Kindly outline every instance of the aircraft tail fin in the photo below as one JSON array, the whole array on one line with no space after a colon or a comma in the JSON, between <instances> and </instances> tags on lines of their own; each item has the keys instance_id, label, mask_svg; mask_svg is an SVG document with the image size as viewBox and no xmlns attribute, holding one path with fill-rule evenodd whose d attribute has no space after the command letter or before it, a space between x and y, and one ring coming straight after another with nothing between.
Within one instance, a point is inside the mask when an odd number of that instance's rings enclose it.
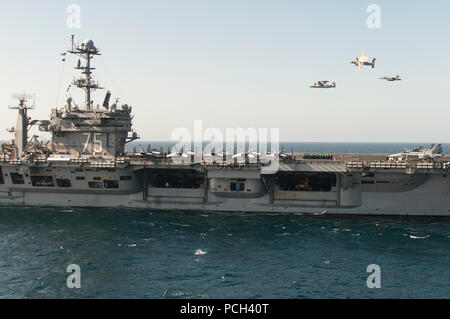
<instances>
[{"instance_id":1,"label":"aircraft tail fin","mask_svg":"<svg viewBox=\"0 0 450 319\"><path fill-rule=\"evenodd\" d=\"M432 154L441 154L442 152L442 144L437 144L439 145L433 146L431 152L432 150Z\"/></svg>"}]
</instances>

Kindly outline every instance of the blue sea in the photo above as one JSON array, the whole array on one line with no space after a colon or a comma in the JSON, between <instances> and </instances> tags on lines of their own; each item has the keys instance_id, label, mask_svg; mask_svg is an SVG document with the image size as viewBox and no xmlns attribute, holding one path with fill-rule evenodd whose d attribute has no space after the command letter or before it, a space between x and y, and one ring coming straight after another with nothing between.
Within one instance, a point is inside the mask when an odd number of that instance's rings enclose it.
<instances>
[{"instance_id":1,"label":"blue sea","mask_svg":"<svg viewBox=\"0 0 450 319\"><path fill-rule=\"evenodd\" d=\"M222 213L117 209L83 209L36 207L0 207L0 298L448 298L450 294L450 218L430 218L359 216L315 216L244 213L240 212ZM294 152L365 152L388 153L400 150L411 145L373 144L360 144L296 143ZM66 282L68 276L67 267L72 264L79 265L81 288L68 289ZM378 264L381 288L367 288L367 266ZM450 147L446 143L444 151Z\"/></svg>"}]
</instances>

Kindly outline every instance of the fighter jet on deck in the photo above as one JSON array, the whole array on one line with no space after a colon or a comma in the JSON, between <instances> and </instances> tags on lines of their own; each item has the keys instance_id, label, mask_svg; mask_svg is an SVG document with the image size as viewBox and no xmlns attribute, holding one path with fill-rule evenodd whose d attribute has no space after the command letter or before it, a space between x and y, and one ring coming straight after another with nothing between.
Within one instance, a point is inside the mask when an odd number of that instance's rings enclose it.
<instances>
[{"instance_id":1,"label":"fighter jet on deck","mask_svg":"<svg viewBox=\"0 0 450 319\"><path fill-rule=\"evenodd\" d=\"M372 66L372 70L374 68L375 64L376 58L373 58L371 63L370 61L370 58L367 56L365 52L363 52L361 57L357 58L354 60L349 63L351 63L358 67L358 70L362 70L361 69L364 65L371 66Z\"/></svg>"},{"instance_id":2,"label":"fighter jet on deck","mask_svg":"<svg viewBox=\"0 0 450 319\"><path fill-rule=\"evenodd\" d=\"M310 88L334 88L336 87L336 83L335 82L331 82L331 84L327 84L329 83L329 81L323 80L324 81L319 81L310 86Z\"/></svg>"},{"instance_id":3,"label":"fighter jet on deck","mask_svg":"<svg viewBox=\"0 0 450 319\"><path fill-rule=\"evenodd\" d=\"M389 77L385 76L381 78L378 79L380 79L390 81L398 81L402 80L398 74L396 77Z\"/></svg>"},{"instance_id":4,"label":"fighter jet on deck","mask_svg":"<svg viewBox=\"0 0 450 319\"><path fill-rule=\"evenodd\" d=\"M391 160L421 160L432 159L443 156L442 151L442 145L440 144L436 145L432 144L430 149L426 149L421 146L416 147L410 150L407 150L403 152L390 155L389 158Z\"/></svg>"}]
</instances>

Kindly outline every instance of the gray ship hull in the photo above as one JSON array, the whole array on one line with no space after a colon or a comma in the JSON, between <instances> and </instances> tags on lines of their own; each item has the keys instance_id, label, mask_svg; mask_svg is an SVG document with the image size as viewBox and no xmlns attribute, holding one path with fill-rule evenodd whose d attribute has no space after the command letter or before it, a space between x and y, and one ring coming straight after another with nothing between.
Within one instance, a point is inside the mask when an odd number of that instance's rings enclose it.
<instances>
[{"instance_id":1,"label":"gray ship hull","mask_svg":"<svg viewBox=\"0 0 450 319\"><path fill-rule=\"evenodd\" d=\"M313 215L334 214L443 216L450 216L450 176L440 170L409 175L399 170L385 170L366 176L358 171L335 172L339 164L333 163L325 173L336 177L336 186L326 191L302 191L284 190L277 182L276 175L263 175L258 167L242 167L223 169L212 167L193 170L177 168L163 171L153 168L149 169L139 166L110 169L79 169L74 173L74 168L60 167L34 169L36 175L24 173L23 184L14 184L11 175L24 169L13 165L2 166L4 179L0 189L0 204L8 205L75 207L118 207L143 209L236 212L284 213ZM180 187L176 185L163 185L152 182L156 177L169 179L172 174L199 176L203 181L198 184L196 188ZM36 186L36 179L31 176L44 176L43 173L55 180L64 175L70 180L71 187L59 187L56 182L51 186L45 184ZM246 186L243 191L230 191L229 186L234 181L239 181ZM110 186L111 181L117 181L117 188L96 188L101 184ZM295 164L300 171L289 171L286 176L306 173L300 168ZM308 172L310 179L314 179L314 174L325 174L313 171ZM290 169L295 169L291 164Z\"/></svg>"}]
</instances>

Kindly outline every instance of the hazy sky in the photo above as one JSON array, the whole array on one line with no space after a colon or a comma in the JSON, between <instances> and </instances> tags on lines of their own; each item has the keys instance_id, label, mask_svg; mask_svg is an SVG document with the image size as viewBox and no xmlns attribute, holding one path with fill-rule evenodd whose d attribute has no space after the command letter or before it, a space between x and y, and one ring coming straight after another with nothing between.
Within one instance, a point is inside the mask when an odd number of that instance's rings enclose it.
<instances>
[{"instance_id":1,"label":"hazy sky","mask_svg":"<svg viewBox=\"0 0 450 319\"><path fill-rule=\"evenodd\" d=\"M170 140L171 132L178 127L192 128L194 120L203 120L205 127L279 128L281 141L378 142L449 142L450 98L450 63L448 33L450 29L450 2L446 0L422 1L311 1L215 0L103 1L50 1L0 0L0 35L2 39L0 89L0 139L9 139L10 135L5 129L15 124L17 114L7 106L15 103L10 94L18 92L36 92L37 109L29 113L35 119L48 119L51 108L63 106L68 84L78 72L72 69L78 58L69 56L64 64L59 54L69 48L70 34L75 34L78 41L91 37L104 55L94 60L96 79L116 97L133 106L134 128L144 140ZM369 29L366 24L368 5L373 3L381 6L381 29ZM375 70L365 67L360 73L349 62L363 52L378 59ZM67 5L77 3L81 9L81 29L67 28ZM338 88L328 90L310 89L309 85L318 80L335 80ZM385 82L378 77L398 75L404 79L400 82ZM95 103L101 104L106 91L97 91L94 95ZM77 103L82 103L81 96L72 90Z\"/></svg>"}]
</instances>

